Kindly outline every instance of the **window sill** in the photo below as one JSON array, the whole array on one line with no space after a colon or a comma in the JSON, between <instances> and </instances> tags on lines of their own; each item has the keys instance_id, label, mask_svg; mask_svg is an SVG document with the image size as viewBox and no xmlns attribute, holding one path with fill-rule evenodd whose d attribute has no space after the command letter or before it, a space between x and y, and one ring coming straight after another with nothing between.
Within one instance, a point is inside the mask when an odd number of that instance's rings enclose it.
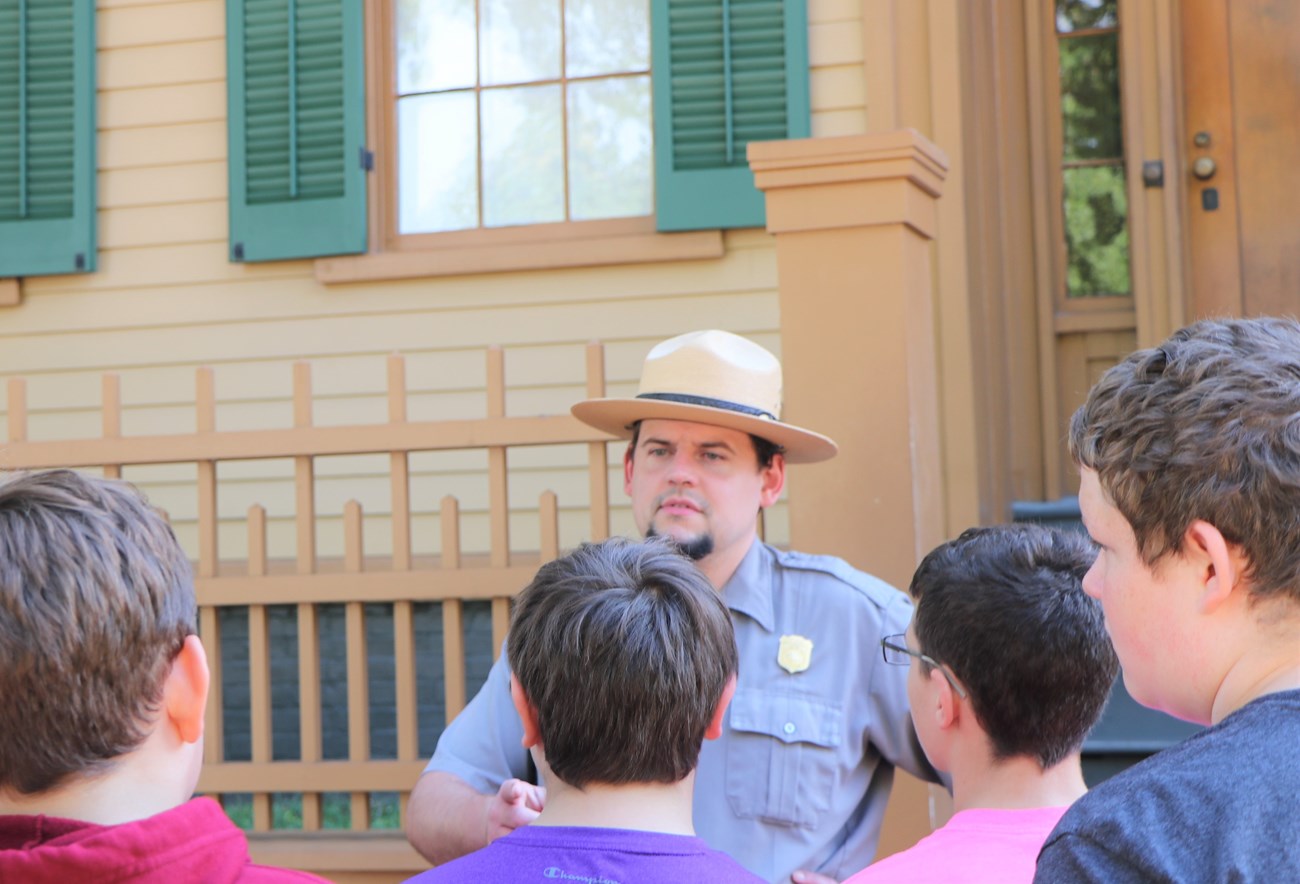
<instances>
[{"instance_id":1,"label":"window sill","mask_svg":"<svg viewBox=\"0 0 1300 884\"><path fill-rule=\"evenodd\" d=\"M514 242L502 242L316 259L315 278L325 285L373 281L517 271L710 259L722 257L725 252L722 230L707 230L678 233L642 232L556 240L527 239Z\"/></svg>"}]
</instances>

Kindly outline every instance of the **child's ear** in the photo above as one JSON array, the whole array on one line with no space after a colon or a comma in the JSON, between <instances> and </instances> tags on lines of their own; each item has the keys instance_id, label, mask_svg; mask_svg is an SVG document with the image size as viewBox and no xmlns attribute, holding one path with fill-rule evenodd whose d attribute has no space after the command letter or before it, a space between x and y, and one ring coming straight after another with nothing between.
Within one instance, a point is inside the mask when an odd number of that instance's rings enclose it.
<instances>
[{"instance_id":1,"label":"child's ear","mask_svg":"<svg viewBox=\"0 0 1300 884\"><path fill-rule=\"evenodd\" d=\"M1229 543L1215 526L1203 520L1194 520L1189 526L1184 536L1183 557L1199 568L1201 583L1200 606L1202 613L1211 613L1231 597L1246 569L1246 564L1240 550Z\"/></svg>"},{"instance_id":2,"label":"child's ear","mask_svg":"<svg viewBox=\"0 0 1300 884\"><path fill-rule=\"evenodd\" d=\"M934 712L938 726L943 729L950 729L959 721L961 712L959 704L959 698L943 672L937 667L933 667L928 676L935 690L935 703Z\"/></svg>"},{"instance_id":3,"label":"child's ear","mask_svg":"<svg viewBox=\"0 0 1300 884\"><path fill-rule=\"evenodd\" d=\"M724 688L716 709L705 733L705 739L718 739L721 735L726 710L735 693L737 682L736 676L732 675Z\"/></svg>"},{"instance_id":4,"label":"child's ear","mask_svg":"<svg viewBox=\"0 0 1300 884\"><path fill-rule=\"evenodd\" d=\"M163 701L164 713L174 726L180 738L187 743L196 743L203 735L206 706L210 684L210 674L204 649L198 635L186 636L180 650L172 661L165 683Z\"/></svg>"},{"instance_id":5,"label":"child's ear","mask_svg":"<svg viewBox=\"0 0 1300 884\"><path fill-rule=\"evenodd\" d=\"M541 744L537 710L527 697L513 674L510 677L510 690L513 703L523 725L523 733L522 746L527 749Z\"/></svg>"}]
</instances>

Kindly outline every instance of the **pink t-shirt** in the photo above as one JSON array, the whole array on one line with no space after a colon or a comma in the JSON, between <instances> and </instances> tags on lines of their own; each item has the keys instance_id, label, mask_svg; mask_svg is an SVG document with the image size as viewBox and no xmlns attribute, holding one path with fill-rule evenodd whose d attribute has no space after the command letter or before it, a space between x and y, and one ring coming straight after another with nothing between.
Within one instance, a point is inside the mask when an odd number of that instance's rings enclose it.
<instances>
[{"instance_id":1,"label":"pink t-shirt","mask_svg":"<svg viewBox=\"0 0 1300 884\"><path fill-rule=\"evenodd\" d=\"M944 825L907 850L880 860L847 880L844 884L876 884L942 882L946 884L1031 884L1040 848L1065 811L1065 807L1022 809L969 809L956 814Z\"/></svg>"}]
</instances>

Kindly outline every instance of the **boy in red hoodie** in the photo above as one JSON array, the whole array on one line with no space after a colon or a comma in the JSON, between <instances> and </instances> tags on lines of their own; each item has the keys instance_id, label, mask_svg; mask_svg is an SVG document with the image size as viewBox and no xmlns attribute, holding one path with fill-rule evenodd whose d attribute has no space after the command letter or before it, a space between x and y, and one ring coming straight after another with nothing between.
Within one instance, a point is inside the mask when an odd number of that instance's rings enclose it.
<instances>
[{"instance_id":1,"label":"boy in red hoodie","mask_svg":"<svg viewBox=\"0 0 1300 884\"><path fill-rule=\"evenodd\" d=\"M210 798L190 799L200 772L209 672L203 648L195 633L196 601L189 565L165 519L129 484L58 471L9 475L0 480L0 764L0 882L230 882L321 881L312 875L252 865L244 836Z\"/></svg>"}]
</instances>

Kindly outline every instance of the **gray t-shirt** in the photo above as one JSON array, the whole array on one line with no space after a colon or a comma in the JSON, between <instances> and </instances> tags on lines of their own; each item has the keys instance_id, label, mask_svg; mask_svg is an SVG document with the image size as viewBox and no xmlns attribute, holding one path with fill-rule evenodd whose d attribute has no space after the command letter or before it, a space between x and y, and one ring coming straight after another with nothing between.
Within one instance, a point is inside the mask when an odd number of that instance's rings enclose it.
<instances>
[{"instance_id":1,"label":"gray t-shirt","mask_svg":"<svg viewBox=\"0 0 1300 884\"><path fill-rule=\"evenodd\" d=\"M1034 881L1049 884L1060 882L1176 882L1180 884L1300 880L1300 755L1300 689L1266 695L1244 706L1215 725L1109 779L1076 802L1049 837L1040 854Z\"/></svg>"},{"instance_id":2,"label":"gray t-shirt","mask_svg":"<svg viewBox=\"0 0 1300 884\"><path fill-rule=\"evenodd\" d=\"M697 833L713 848L730 854L749 870L768 881L786 881L796 869L813 869L840 880L868 865L874 855L895 765L930 780L937 779L914 736L905 689L908 668L884 664L879 645L881 636L904 632L913 609L906 595L836 558L780 551L756 541L723 591L735 624L740 661L739 682L721 738L704 743L696 776L694 818ZM527 756L521 746L522 729L509 697L508 671L503 654L480 692L446 730L427 769L453 773L481 792L495 791L505 778L527 776ZM793 673L779 665L783 636L812 641L808 668Z\"/></svg>"}]
</instances>

